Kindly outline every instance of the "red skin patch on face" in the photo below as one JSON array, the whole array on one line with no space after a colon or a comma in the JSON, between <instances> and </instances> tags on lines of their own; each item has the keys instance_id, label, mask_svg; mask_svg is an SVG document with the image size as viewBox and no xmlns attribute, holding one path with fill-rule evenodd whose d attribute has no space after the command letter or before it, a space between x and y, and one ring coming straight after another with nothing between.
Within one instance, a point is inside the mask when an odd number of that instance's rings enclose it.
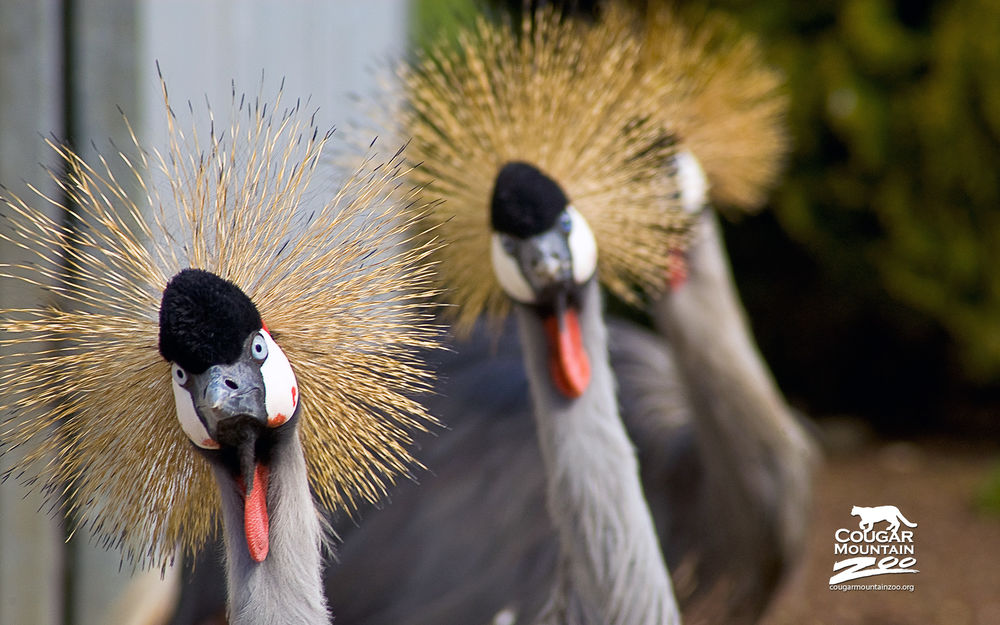
<instances>
[{"instance_id":1,"label":"red skin patch on face","mask_svg":"<svg viewBox=\"0 0 1000 625\"><path fill-rule=\"evenodd\" d=\"M589 384L591 371L587 355L583 347L578 317L575 310L569 309L563 314L561 322L555 315L544 320L549 343L550 357L550 374L557 389L567 398L574 399L581 396Z\"/></svg>"},{"instance_id":2,"label":"red skin patch on face","mask_svg":"<svg viewBox=\"0 0 1000 625\"><path fill-rule=\"evenodd\" d=\"M668 264L668 280L671 290L675 291L681 288L687 281L688 277L687 266L687 262L683 252L677 250L673 250L669 253Z\"/></svg>"},{"instance_id":3,"label":"red skin patch on face","mask_svg":"<svg viewBox=\"0 0 1000 625\"><path fill-rule=\"evenodd\" d=\"M271 334L266 324L262 320L262 329L270 335Z\"/></svg>"},{"instance_id":4,"label":"red skin patch on face","mask_svg":"<svg viewBox=\"0 0 1000 625\"><path fill-rule=\"evenodd\" d=\"M272 427L277 427L287 422L289 417L282 413L278 413L274 418L268 418L268 426L274 428Z\"/></svg>"},{"instance_id":5,"label":"red skin patch on face","mask_svg":"<svg viewBox=\"0 0 1000 625\"><path fill-rule=\"evenodd\" d=\"M296 386L292 386L291 390L292 398L292 403L293 409L297 404L297 388Z\"/></svg>"}]
</instances>

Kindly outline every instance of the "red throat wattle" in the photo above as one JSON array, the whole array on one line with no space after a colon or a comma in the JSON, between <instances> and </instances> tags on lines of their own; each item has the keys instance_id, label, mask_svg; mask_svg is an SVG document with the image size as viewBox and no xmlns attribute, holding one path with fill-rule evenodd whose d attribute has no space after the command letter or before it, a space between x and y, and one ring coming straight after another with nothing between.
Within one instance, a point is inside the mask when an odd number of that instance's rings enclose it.
<instances>
[{"instance_id":1,"label":"red throat wattle","mask_svg":"<svg viewBox=\"0 0 1000 625\"><path fill-rule=\"evenodd\" d=\"M269 521L267 505L267 498L269 474L269 468L258 461L255 467L253 481L250 492L246 493L246 487L241 477L239 482L244 494L244 529L250 554L254 561L262 562L267 558L269 547Z\"/></svg>"},{"instance_id":2,"label":"red throat wattle","mask_svg":"<svg viewBox=\"0 0 1000 625\"><path fill-rule=\"evenodd\" d=\"M556 315L546 318L545 327L549 345L549 359L550 373L557 389L567 398L574 399L581 396L589 384L591 371L588 357L583 347L578 317L575 310L568 308L560 318Z\"/></svg>"}]
</instances>

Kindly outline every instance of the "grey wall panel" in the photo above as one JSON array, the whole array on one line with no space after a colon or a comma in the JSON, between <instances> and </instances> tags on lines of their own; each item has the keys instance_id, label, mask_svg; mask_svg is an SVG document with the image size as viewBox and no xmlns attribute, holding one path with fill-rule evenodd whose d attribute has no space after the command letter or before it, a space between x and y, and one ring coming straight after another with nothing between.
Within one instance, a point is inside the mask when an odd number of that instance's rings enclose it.
<instances>
[{"instance_id":1,"label":"grey wall panel","mask_svg":"<svg viewBox=\"0 0 1000 625\"><path fill-rule=\"evenodd\" d=\"M54 0L0 1L0 182L27 199L31 194L23 185L30 182L51 193L53 188L40 164L55 165L54 160L41 135L52 133L61 134L60 21L59 3ZM12 480L0 485L0 625L54 625L61 623L62 563L62 529L59 520L38 512L42 504L38 496L25 497L26 489ZM36 305L45 299L40 290L0 282L0 306ZM0 244L0 262L13 262L23 257L8 245ZM7 456L5 464L15 459Z\"/></svg>"}]
</instances>

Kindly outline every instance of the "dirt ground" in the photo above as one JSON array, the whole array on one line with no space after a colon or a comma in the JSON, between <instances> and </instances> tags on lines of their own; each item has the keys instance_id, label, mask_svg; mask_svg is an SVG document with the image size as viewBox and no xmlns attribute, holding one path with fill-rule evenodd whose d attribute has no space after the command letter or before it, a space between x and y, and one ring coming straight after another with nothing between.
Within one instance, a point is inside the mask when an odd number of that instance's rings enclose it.
<instances>
[{"instance_id":1,"label":"dirt ground","mask_svg":"<svg viewBox=\"0 0 1000 625\"><path fill-rule=\"evenodd\" d=\"M914 443L867 443L850 451L830 452L816 482L813 523L808 548L801 564L771 608L762 625L1000 625L1000 517L979 512L973 502L986 477L1000 465L1000 447L966 443L925 441ZM835 531L840 528L858 529L858 517L849 516L853 506L896 505L908 520L917 523L913 538L917 573L884 575L859 579L852 583L914 584L914 591L831 591L828 584L834 562L849 556L834 556Z\"/></svg>"}]
</instances>

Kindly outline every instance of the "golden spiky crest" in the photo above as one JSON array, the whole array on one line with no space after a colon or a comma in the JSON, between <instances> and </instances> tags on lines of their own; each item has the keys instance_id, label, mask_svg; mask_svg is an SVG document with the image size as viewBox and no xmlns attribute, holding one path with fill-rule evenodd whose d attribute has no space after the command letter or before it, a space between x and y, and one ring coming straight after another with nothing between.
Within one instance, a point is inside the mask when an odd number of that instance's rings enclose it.
<instances>
[{"instance_id":1,"label":"golden spiky crest","mask_svg":"<svg viewBox=\"0 0 1000 625\"><path fill-rule=\"evenodd\" d=\"M169 368L158 352L158 308L168 279L186 266L207 269L237 284L253 301L295 370L301 397L301 437L313 490L326 506L343 506L382 495L393 478L413 466L407 449L412 431L431 422L413 395L427 389L430 378L415 351L436 346L438 330L431 321L432 276L427 257L433 247L407 241L422 210L416 202L401 205L391 197L399 183L401 159L359 169L337 192L322 196L312 182L331 134L319 131L298 104L280 111L280 90L273 106L235 97L232 126L219 135L212 126L204 152L196 132L187 139L167 103L170 141L165 154L144 151L132 133L139 161L121 155L145 198L133 202L103 158L93 167L67 148L50 141L70 175L53 177L70 202L37 193L39 202L67 212L76 225L68 227L12 194L4 198L8 230L0 235L32 258L27 262L2 267L3 278L46 287L54 301L53 307L0 311L0 408L9 414L0 433L5 448L20 447L25 456L12 470L39 487L106 545L120 547L127 561L162 566L173 558L177 544L192 552L218 528L219 496L207 462L197 454L177 422ZM164 196L146 175L157 170L167 182ZM321 201L307 212L299 206L318 197Z\"/></svg>"},{"instance_id":2,"label":"golden spiky crest","mask_svg":"<svg viewBox=\"0 0 1000 625\"><path fill-rule=\"evenodd\" d=\"M501 317L509 305L492 274L489 261L489 204L496 175L504 164L513 160L530 162L556 181L592 228L599 247L599 279L619 296L634 302L637 288L654 292L664 289L672 250L685 247L691 219L678 204L676 181L664 171L674 153L672 133L653 116L671 97L672 86L643 73L633 14L612 8L596 23L559 18L555 11L543 9L518 24L494 24L480 19L454 42L440 42L400 71L406 102L397 113L396 126L409 141L405 156L415 165L408 177L430 197L443 200L426 217L446 244L435 255L460 331L467 329L484 310Z\"/></svg>"},{"instance_id":3,"label":"golden spiky crest","mask_svg":"<svg viewBox=\"0 0 1000 625\"><path fill-rule=\"evenodd\" d=\"M681 145L697 157L709 180L711 200L720 206L751 210L761 207L782 170L791 145L785 126L789 103L781 73L767 64L757 39L741 30L733 20L718 12L681 16L665 3L652 3L643 21L642 40L645 69L652 81L674 86L670 96L678 98L660 109L675 117L664 122L674 130Z\"/></svg>"}]
</instances>

